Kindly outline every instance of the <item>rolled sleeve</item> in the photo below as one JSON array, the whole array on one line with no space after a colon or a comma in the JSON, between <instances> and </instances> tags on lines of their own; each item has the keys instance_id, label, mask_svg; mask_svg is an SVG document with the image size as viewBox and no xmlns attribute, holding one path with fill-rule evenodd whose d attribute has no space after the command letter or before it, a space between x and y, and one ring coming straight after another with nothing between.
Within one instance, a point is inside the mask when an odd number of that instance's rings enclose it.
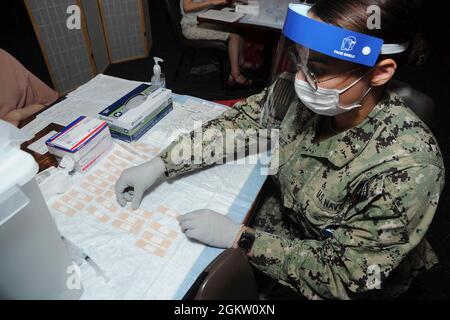
<instances>
[{"instance_id":1,"label":"rolled sleeve","mask_svg":"<svg viewBox=\"0 0 450 320\"><path fill-rule=\"evenodd\" d=\"M258 94L250 97L244 101L239 103L232 109L227 111L216 119L210 121L203 125L199 133L202 137L199 144L195 136L196 131L186 134L180 136L173 142L159 155L166 165L166 177L172 178L219 163L225 163L230 155L226 154L226 143L228 143L227 130L238 129L242 131L264 129L259 122L261 114L261 106L263 101L267 96L268 89L267 88ZM248 151L249 144L244 133L241 145ZM238 142L233 150L233 155L240 151L236 147L240 145ZM239 135L235 135L235 140L240 139Z\"/></svg>"}]
</instances>

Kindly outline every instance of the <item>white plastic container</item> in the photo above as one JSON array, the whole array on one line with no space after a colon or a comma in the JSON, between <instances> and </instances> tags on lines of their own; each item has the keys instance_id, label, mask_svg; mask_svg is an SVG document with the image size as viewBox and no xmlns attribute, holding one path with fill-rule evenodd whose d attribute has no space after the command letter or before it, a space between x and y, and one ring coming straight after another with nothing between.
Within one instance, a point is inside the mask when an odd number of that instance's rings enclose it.
<instances>
[{"instance_id":1,"label":"white plastic container","mask_svg":"<svg viewBox=\"0 0 450 320\"><path fill-rule=\"evenodd\" d=\"M166 82L164 73L161 72L161 67L159 64L160 62L164 62L164 60L158 57L154 57L154 61L155 63L153 69L153 75L151 79L151 83L153 87L160 88L165 88L166 86Z\"/></svg>"},{"instance_id":2,"label":"white plastic container","mask_svg":"<svg viewBox=\"0 0 450 320\"><path fill-rule=\"evenodd\" d=\"M21 132L0 119L0 266L0 299L78 299L82 293L82 286L67 285L73 278L73 266L68 254L68 250L59 233L34 177L38 171L38 166L31 155L20 150L17 145L21 142Z\"/></svg>"}]
</instances>

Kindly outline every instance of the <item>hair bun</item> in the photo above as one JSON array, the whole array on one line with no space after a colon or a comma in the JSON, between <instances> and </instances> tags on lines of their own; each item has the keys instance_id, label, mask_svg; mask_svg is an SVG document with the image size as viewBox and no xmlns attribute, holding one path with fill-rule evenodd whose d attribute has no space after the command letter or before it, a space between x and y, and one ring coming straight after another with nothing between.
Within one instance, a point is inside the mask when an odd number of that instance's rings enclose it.
<instances>
[{"instance_id":1,"label":"hair bun","mask_svg":"<svg viewBox=\"0 0 450 320\"><path fill-rule=\"evenodd\" d=\"M422 34L418 33L417 33L414 38L412 42L412 45L408 59L408 63L412 65L422 66L423 65L427 62L429 55L429 47Z\"/></svg>"}]
</instances>

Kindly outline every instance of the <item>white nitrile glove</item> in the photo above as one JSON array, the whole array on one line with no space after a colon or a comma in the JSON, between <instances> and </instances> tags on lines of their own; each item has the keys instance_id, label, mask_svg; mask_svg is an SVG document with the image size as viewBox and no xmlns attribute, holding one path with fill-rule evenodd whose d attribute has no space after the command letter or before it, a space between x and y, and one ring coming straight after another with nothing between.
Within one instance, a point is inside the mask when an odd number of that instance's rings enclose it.
<instances>
[{"instance_id":1,"label":"white nitrile glove","mask_svg":"<svg viewBox=\"0 0 450 320\"><path fill-rule=\"evenodd\" d=\"M163 161L159 156L150 161L141 165L127 169L124 171L118 180L115 185L115 191L118 203L123 207L126 206L127 202L131 202L133 210L137 210L139 207L145 191L151 187L158 179L164 176L165 170L165 165Z\"/></svg>"},{"instance_id":2,"label":"white nitrile glove","mask_svg":"<svg viewBox=\"0 0 450 320\"><path fill-rule=\"evenodd\" d=\"M189 238L193 239L210 246L220 248L231 248L233 245L236 238L242 227L242 225L237 224L227 217L211 210L204 209L202 210L197 210L186 214L179 217L179 222L181 229L186 235Z\"/></svg>"}]
</instances>

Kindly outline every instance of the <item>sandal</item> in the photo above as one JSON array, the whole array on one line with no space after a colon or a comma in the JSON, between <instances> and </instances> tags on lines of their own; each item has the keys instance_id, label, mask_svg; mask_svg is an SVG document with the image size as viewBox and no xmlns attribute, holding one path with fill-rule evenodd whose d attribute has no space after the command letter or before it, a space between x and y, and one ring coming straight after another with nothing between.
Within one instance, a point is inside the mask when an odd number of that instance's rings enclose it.
<instances>
[{"instance_id":1,"label":"sandal","mask_svg":"<svg viewBox=\"0 0 450 320\"><path fill-rule=\"evenodd\" d=\"M253 83L253 82L240 73L236 75L234 75L230 73L229 77L227 81L227 85L230 87L248 87L252 85ZM237 79L245 79L245 81L240 81Z\"/></svg>"},{"instance_id":2,"label":"sandal","mask_svg":"<svg viewBox=\"0 0 450 320\"><path fill-rule=\"evenodd\" d=\"M241 62L240 66L243 70L254 71L260 70L261 66L260 64L246 61L242 63Z\"/></svg>"}]
</instances>

